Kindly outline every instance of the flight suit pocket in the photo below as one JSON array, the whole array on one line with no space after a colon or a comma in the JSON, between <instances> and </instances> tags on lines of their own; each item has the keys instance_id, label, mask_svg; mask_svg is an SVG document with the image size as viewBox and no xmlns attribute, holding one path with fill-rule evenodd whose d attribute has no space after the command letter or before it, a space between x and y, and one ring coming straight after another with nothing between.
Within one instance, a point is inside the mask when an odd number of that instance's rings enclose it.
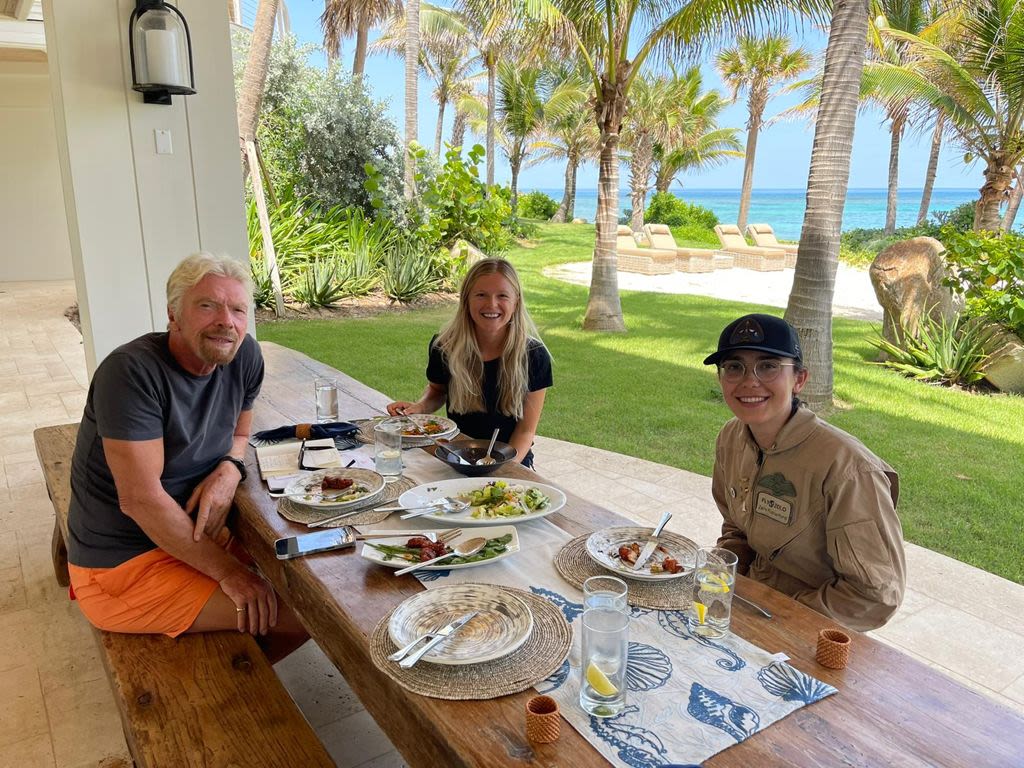
<instances>
[{"instance_id":1,"label":"flight suit pocket","mask_svg":"<svg viewBox=\"0 0 1024 768\"><path fill-rule=\"evenodd\" d=\"M838 570L873 587L882 587L891 576L892 572L891 558L875 522L870 520L848 524L829 534L834 537L834 550Z\"/></svg>"}]
</instances>

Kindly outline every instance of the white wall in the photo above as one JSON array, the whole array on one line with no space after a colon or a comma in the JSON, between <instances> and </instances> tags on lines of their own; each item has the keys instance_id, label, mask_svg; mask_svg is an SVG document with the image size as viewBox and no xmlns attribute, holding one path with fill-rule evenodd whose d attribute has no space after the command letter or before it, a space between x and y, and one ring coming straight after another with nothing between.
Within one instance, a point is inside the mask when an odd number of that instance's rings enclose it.
<instances>
[{"instance_id":1,"label":"white wall","mask_svg":"<svg viewBox=\"0 0 1024 768\"><path fill-rule=\"evenodd\" d=\"M13 281L68 279L72 277L72 262L63 200L48 76L46 63L0 62L0 206L0 282Z\"/></svg>"},{"instance_id":2,"label":"white wall","mask_svg":"<svg viewBox=\"0 0 1024 768\"><path fill-rule=\"evenodd\" d=\"M165 282L171 270L184 256L201 249L226 254L248 262L226 2L180 0L176 4L187 19L192 35L197 96L174 97L172 106L143 104L142 95L132 91L128 46L128 23L134 0L46 0L44 7L52 98L74 272L79 299L87 364L90 371L115 347L143 333L166 328ZM156 154L155 129L171 131L173 154Z\"/></svg>"}]
</instances>

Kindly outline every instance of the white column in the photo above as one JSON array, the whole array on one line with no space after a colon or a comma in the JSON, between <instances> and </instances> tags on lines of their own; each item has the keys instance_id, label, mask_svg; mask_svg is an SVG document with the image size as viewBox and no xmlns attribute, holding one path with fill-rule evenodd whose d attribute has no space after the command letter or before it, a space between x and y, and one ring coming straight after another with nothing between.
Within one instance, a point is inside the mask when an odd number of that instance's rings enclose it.
<instances>
[{"instance_id":1,"label":"white column","mask_svg":"<svg viewBox=\"0 0 1024 768\"><path fill-rule=\"evenodd\" d=\"M172 106L143 104L142 95L132 90L127 25L134 3L130 0L45 0L44 8L51 86L66 212L89 371L115 347L143 333L166 328L165 282L171 270L183 257L200 249L226 253L248 264L248 259L226 5L198 0L178 0L192 33L197 96L174 96ZM156 154L156 130L170 131L173 154Z\"/></svg>"}]
</instances>

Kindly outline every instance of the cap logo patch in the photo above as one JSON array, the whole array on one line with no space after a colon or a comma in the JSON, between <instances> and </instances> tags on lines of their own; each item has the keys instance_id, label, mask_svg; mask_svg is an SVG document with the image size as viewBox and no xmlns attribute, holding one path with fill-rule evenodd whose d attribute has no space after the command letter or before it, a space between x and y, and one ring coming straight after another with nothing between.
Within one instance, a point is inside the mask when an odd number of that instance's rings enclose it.
<instances>
[{"instance_id":1,"label":"cap logo patch","mask_svg":"<svg viewBox=\"0 0 1024 768\"><path fill-rule=\"evenodd\" d=\"M764 343L765 336L762 327L757 321L752 318L747 318L737 325L732 332L729 339L729 345L745 344L749 344L753 343L760 344Z\"/></svg>"}]
</instances>

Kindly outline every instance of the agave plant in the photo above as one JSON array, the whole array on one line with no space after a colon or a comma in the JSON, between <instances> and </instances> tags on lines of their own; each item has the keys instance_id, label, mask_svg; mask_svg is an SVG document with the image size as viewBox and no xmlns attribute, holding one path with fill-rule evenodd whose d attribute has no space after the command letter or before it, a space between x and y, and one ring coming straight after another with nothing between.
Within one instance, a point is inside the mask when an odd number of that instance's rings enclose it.
<instances>
[{"instance_id":1,"label":"agave plant","mask_svg":"<svg viewBox=\"0 0 1024 768\"><path fill-rule=\"evenodd\" d=\"M395 301L408 302L437 288L438 282L435 276L433 260L422 242L411 237L395 240L394 246L384 253L383 263L384 269L382 279L382 286L386 296Z\"/></svg>"},{"instance_id":2,"label":"agave plant","mask_svg":"<svg viewBox=\"0 0 1024 768\"><path fill-rule=\"evenodd\" d=\"M348 210L348 217L341 229L346 247L338 254L340 262L338 280L345 295L356 296L365 295L374 289L380 281L380 275L384 253L393 247L396 236L395 226L386 219L367 220L361 208L355 207Z\"/></svg>"},{"instance_id":3,"label":"agave plant","mask_svg":"<svg viewBox=\"0 0 1024 768\"><path fill-rule=\"evenodd\" d=\"M275 308L275 300L272 282L265 261L260 259L250 261L251 276L253 284L253 301L256 308Z\"/></svg>"},{"instance_id":4,"label":"agave plant","mask_svg":"<svg viewBox=\"0 0 1024 768\"><path fill-rule=\"evenodd\" d=\"M927 315L922 318L916 333L902 327L903 346L894 344L878 334L876 338L869 339L869 343L888 355L889 359L878 363L918 380L939 383L951 386L971 386L984 378L984 368L990 356L986 351L993 336L992 329L961 314L950 320L943 318L937 320Z\"/></svg>"},{"instance_id":5,"label":"agave plant","mask_svg":"<svg viewBox=\"0 0 1024 768\"><path fill-rule=\"evenodd\" d=\"M336 256L326 256L311 259L303 270L301 279L295 281L292 290L294 298L312 308L329 306L343 297L345 293L338 280L339 260Z\"/></svg>"}]
</instances>

